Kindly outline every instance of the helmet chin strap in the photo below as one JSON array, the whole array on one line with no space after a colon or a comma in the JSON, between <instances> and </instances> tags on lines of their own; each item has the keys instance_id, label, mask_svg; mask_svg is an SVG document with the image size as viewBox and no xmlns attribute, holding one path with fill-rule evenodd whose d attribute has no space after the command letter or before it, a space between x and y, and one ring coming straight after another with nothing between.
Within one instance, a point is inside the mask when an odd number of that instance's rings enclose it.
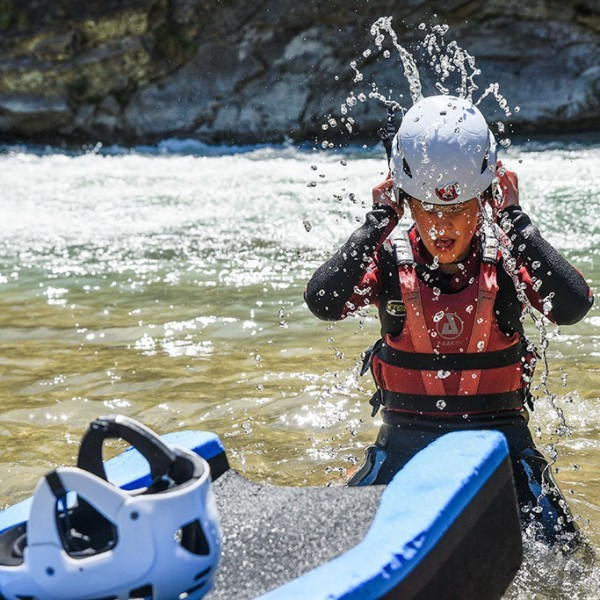
<instances>
[{"instance_id":1,"label":"helmet chin strap","mask_svg":"<svg viewBox=\"0 0 600 600\"><path fill-rule=\"evenodd\" d=\"M388 168L390 168L392 157L392 141L396 132L395 121L395 108L391 105L387 105L387 122L385 128L380 128L378 132L385 149L387 157Z\"/></svg>"}]
</instances>

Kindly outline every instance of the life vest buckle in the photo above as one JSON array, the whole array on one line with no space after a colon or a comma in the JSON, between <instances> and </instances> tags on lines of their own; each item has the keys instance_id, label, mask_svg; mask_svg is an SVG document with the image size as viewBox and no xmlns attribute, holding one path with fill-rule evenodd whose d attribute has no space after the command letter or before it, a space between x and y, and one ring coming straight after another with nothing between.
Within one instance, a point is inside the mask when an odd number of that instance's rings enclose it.
<instances>
[{"instance_id":1,"label":"life vest buckle","mask_svg":"<svg viewBox=\"0 0 600 600\"><path fill-rule=\"evenodd\" d=\"M371 367L373 357L380 349L383 343L383 339L380 338L367 349L362 355L362 363L361 368L359 373L362 377Z\"/></svg>"},{"instance_id":2,"label":"life vest buckle","mask_svg":"<svg viewBox=\"0 0 600 600\"><path fill-rule=\"evenodd\" d=\"M375 417L380 408L382 404L382 397L381 390L378 388L369 401L369 403L372 407L371 417Z\"/></svg>"}]
</instances>

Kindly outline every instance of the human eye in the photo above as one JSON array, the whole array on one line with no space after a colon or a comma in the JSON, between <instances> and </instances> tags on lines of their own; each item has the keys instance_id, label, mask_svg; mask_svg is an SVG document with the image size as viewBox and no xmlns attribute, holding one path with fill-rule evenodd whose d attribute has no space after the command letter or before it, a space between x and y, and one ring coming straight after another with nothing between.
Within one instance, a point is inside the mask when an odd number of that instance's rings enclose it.
<instances>
[{"instance_id":1,"label":"human eye","mask_svg":"<svg viewBox=\"0 0 600 600\"><path fill-rule=\"evenodd\" d=\"M447 214L452 215L457 215L462 213L466 210L465 203L459 203L455 204L444 207L443 211Z\"/></svg>"}]
</instances>

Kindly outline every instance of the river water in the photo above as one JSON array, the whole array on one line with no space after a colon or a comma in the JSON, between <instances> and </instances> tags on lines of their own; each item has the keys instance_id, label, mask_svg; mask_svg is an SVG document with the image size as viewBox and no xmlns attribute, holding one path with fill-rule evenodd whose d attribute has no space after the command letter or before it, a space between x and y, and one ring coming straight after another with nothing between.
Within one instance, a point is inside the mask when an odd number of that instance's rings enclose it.
<instances>
[{"instance_id":1,"label":"river water","mask_svg":"<svg viewBox=\"0 0 600 600\"><path fill-rule=\"evenodd\" d=\"M335 152L296 147L210 148L190 142L169 141L157 147L127 151L117 148L71 153L50 149L10 147L0 151L0 498L3 507L30 495L39 476L56 465L74 463L81 434L89 420L105 413L122 413L138 419L161 433L184 429L215 430L225 442L232 465L251 479L291 485L340 485L375 436L379 422L368 415L372 383L356 375L359 354L378 336L375 312L334 325L315 320L303 304L302 293L309 275L361 222L370 200L370 187L382 178L385 165L380 148L358 148ZM592 548L600 550L600 460L598 390L600 363L600 311L597 304L580 324L563 328L549 327L550 386L573 432L557 441L556 476ZM599 231L597 227L600 148L596 144L514 143L501 157L521 175L522 203L543 232L597 287L600 282ZM506 598L589 598L598 593L598 572L589 559L563 559L529 543L526 563ZM541 398L531 420L541 448L551 452L560 420L550 402ZM534 340L538 331L529 323Z\"/></svg>"}]
</instances>

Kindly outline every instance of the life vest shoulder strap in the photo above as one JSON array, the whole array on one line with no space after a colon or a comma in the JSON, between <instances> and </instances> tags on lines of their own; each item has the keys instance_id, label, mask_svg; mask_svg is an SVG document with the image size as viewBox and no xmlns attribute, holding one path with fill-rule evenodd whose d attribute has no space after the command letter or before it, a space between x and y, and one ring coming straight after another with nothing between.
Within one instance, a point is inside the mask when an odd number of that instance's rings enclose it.
<instances>
[{"instance_id":1,"label":"life vest shoulder strap","mask_svg":"<svg viewBox=\"0 0 600 600\"><path fill-rule=\"evenodd\" d=\"M486 263L497 264L499 252L499 244L500 230L497 225L485 222L482 229L482 243L481 260Z\"/></svg>"},{"instance_id":2,"label":"life vest shoulder strap","mask_svg":"<svg viewBox=\"0 0 600 600\"><path fill-rule=\"evenodd\" d=\"M397 266L403 266L414 265L414 258L411 244L408 231L404 231L400 234L392 239L392 244L394 248L396 261Z\"/></svg>"},{"instance_id":3,"label":"life vest shoulder strap","mask_svg":"<svg viewBox=\"0 0 600 600\"><path fill-rule=\"evenodd\" d=\"M381 326L381 334L384 338L389 332L393 335L399 335L404 327L405 319L405 309L401 291L399 271L397 264L396 254L396 250L393 238L388 238L382 247L380 254L379 268L381 281L381 290L378 307Z\"/></svg>"}]
</instances>

